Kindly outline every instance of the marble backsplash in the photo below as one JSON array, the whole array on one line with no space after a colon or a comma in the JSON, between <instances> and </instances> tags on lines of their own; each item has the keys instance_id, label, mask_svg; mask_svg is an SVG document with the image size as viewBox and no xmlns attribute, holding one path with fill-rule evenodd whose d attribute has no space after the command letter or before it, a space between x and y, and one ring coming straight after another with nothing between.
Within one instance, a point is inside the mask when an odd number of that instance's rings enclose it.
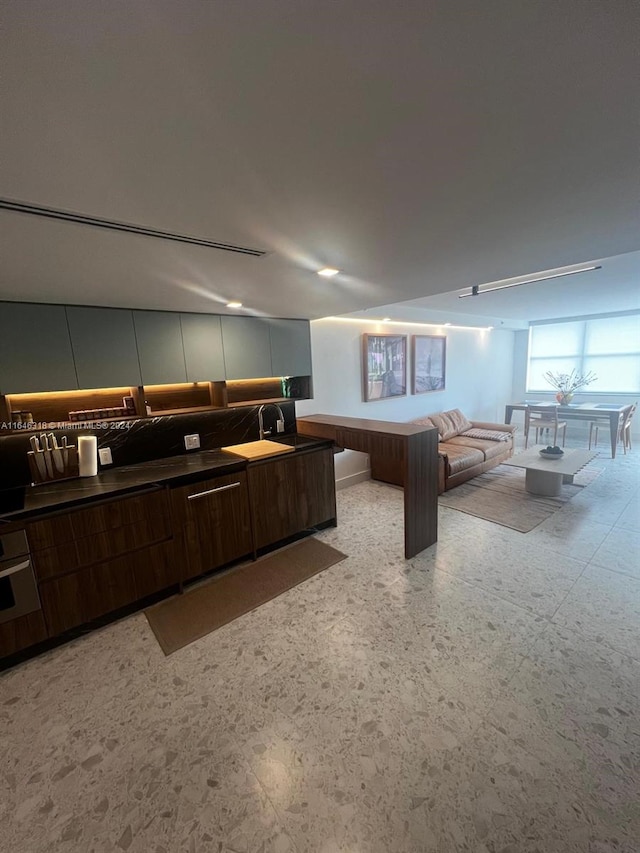
<instances>
[{"instance_id":1,"label":"marble backsplash","mask_svg":"<svg viewBox=\"0 0 640 853\"><path fill-rule=\"evenodd\" d=\"M259 439L258 415L259 405L234 408L175 415L164 415L117 422L105 422L102 428L87 427L77 423L77 428L49 429L42 431L53 432L59 440L65 434L70 445L75 444L79 435L95 435L98 440L98 448L111 448L114 467L185 454L184 435L199 433L201 450L211 450L225 446ZM29 484L31 480L26 454L30 450L29 437L34 433L26 432L0 437L0 490ZM285 419L285 434L296 433L295 402L280 403ZM268 406L264 412L264 427L275 431L276 409Z\"/></svg>"}]
</instances>

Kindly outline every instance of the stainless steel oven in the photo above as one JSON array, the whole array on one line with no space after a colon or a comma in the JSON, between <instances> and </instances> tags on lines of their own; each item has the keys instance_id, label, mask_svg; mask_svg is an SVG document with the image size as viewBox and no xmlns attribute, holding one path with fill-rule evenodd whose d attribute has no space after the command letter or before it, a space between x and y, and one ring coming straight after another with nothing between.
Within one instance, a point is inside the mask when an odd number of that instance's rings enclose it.
<instances>
[{"instance_id":1,"label":"stainless steel oven","mask_svg":"<svg viewBox=\"0 0 640 853\"><path fill-rule=\"evenodd\" d=\"M7 533L0 532L0 624L41 609L37 585L31 562L27 538L24 529Z\"/></svg>"}]
</instances>

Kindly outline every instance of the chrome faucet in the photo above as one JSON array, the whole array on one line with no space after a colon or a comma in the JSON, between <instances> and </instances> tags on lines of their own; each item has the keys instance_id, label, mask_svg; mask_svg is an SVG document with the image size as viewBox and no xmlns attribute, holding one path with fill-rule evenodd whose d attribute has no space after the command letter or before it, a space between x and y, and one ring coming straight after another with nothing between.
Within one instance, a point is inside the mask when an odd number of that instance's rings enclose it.
<instances>
[{"instance_id":1,"label":"chrome faucet","mask_svg":"<svg viewBox=\"0 0 640 853\"><path fill-rule=\"evenodd\" d=\"M267 431L264 430L263 413L267 407L272 406L277 410L279 419L282 423L282 429L284 432L284 415L280 406L274 403L261 404L258 413L259 437L260 440L264 439L266 435L271 435L271 430ZM276 430L279 431L277 428L276 426Z\"/></svg>"}]
</instances>

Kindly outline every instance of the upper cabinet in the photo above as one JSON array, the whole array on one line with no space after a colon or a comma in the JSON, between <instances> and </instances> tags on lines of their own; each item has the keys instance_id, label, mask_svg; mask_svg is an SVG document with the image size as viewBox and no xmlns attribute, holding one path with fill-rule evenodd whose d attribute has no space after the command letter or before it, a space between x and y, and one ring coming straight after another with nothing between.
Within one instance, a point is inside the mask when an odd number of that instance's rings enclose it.
<instances>
[{"instance_id":1,"label":"upper cabinet","mask_svg":"<svg viewBox=\"0 0 640 853\"><path fill-rule=\"evenodd\" d=\"M67 307L67 316L79 386L83 389L122 386L137 386L141 384L141 375L132 314L131 310L94 307Z\"/></svg>"},{"instance_id":2,"label":"upper cabinet","mask_svg":"<svg viewBox=\"0 0 640 853\"><path fill-rule=\"evenodd\" d=\"M57 305L0 302L0 393L6 394L79 389L64 305Z\"/></svg>"},{"instance_id":3,"label":"upper cabinet","mask_svg":"<svg viewBox=\"0 0 640 853\"><path fill-rule=\"evenodd\" d=\"M309 322L304 320L238 317L223 316L221 320L226 376L228 380L255 378L271 376L304 376L311 375L311 352Z\"/></svg>"},{"instance_id":4,"label":"upper cabinet","mask_svg":"<svg viewBox=\"0 0 640 853\"><path fill-rule=\"evenodd\" d=\"M223 351L221 321L220 316L205 314L180 314L187 381L192 382L213 381L225 379L225 364Z\"/></svg>"},{"instance_id":5,"label":"upper cabinet","mask_svg":"<svg viewBox=\"0 0 640 853\"><path fill-rule=\"evenodd\" d=\"M299 320L95 307L5 302L0 302L0 394L211 382L226 380L263 379L269 377L310 377L312 372L309 321Z\"/></svg>"},{"instance_id":6,"label":"upper cabinet","mask_svg":"<svg viewBox=\"0 0 640 853\"><path fill-rule=\"evenodd\" d=\"M303 320L269 319L272 370L274 376L309 376L312 372L310 334L309 321Z\"/></svg>"},{"instance_id":7,"label":"upper cabinet","mask_svg":"<svg viewBox=\"0 0 640 853\"><path fill-rule=\"evenodd\" d=\"M144 311L134 310L133 314L141 374L142 384L151 385L181 383L187 382L187 377L180 319L180 315L176 313L156 311Z\"/></svg>"},{"instance_id":8,"label":"upper cabinet","mask_svg":"<svg viewBox=\"0 0 640 853\"><path fill-rule=\"evenodd\" d=\"M222 316L221 320L226 374L226 378L232 380L269 377L274 375L271 363L270 328L267 319L250 317Z\"/></svg>"}]
</instances>

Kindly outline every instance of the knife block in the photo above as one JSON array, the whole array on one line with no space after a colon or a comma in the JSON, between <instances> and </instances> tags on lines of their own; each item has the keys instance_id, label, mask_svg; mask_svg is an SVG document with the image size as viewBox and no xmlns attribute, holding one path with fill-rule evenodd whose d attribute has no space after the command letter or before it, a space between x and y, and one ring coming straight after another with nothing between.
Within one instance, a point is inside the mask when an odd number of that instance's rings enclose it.
<instances>
[{"instance_id":1,"label":"knife block","mask_svg":"<svg viewBox=\"0 0 640 853\"><path fill-rule=\"evenodd\" d=\"M28 451L27 456L33 485L48 483L64 480L78 478L79 474L78 454L75 446L69 446L66 450L66 462L62 471L58 471L55 465L53 451ZM44 476L36 461L36 455L40 457L44 472ZM65 450L61 448L60 452L63 458L65 457ZM49 471L53 474L50 476Z\"/></svg>"}]
</instances>

